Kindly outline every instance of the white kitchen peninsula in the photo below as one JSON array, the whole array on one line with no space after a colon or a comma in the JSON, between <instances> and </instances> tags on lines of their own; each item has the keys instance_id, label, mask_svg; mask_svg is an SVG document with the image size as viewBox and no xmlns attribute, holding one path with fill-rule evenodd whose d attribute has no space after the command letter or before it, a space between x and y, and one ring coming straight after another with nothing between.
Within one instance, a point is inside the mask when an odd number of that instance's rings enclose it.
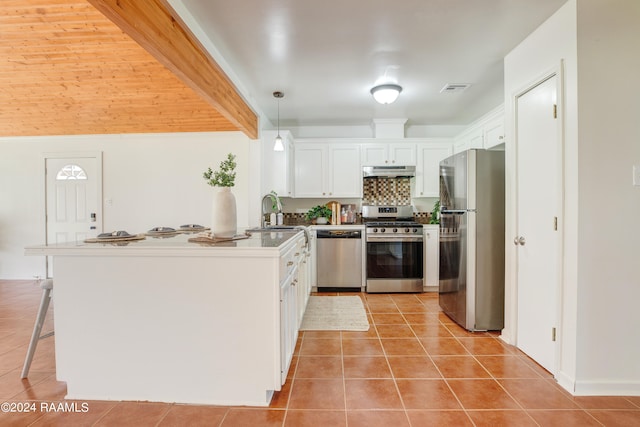
<instances>
[{"instance_id":1,"label":"white kitchen peninsula","mask_svg":"<svg viewBox=\"0 0 640 427\"><path fill-rule=\"evenodd\" d=\"M58 380L67 382L67 399L134 400L202 404L267 406L274 390L280 390L290 361L290 353L283 358L283 335L297 336L297 324L286 326L295 328L294 332L283 330L281 323L281 284L291 280L304 256L305 235L301 230L254 233L251 238L212 245L188 242L189 234L167 238L153 238L125 243L76 243L26 248L26 255L53 255L54 283L56 370Z\"/></svg>"}]
</instances>

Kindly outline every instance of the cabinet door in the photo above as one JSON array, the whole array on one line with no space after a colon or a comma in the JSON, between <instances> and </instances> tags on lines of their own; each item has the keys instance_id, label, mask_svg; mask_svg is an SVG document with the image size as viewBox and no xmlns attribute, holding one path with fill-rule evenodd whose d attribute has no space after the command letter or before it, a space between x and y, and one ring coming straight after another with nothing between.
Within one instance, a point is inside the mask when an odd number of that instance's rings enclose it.
<instances>
[{"instance_id":1,"label":"cabinet door","mask_svg":"<svg viewBox=\"0 0 640 427\"><path fill-rule=\"evenodd\" d=\"M477 127L466 131L461 135L455 139L454 146L454 153L458 153L464 151L468 149L476 148L483 149L483 133L481 127Z\"/></svg>"},{"instance_id":2,"label":"cabinet door","mask_svg":"<svg viewBox=\"0 0 640 427\"><path fill-rule=\"evenodd\" d=\"M362 161L361 162L362 166L380 166L388 164L388 144L378 143L371 143L367 144L361 144Z\"/></svg>"},{"instance_id":3,"label":"cabinet door","mask_svg":"<svg viewBox=\"0 0 640 427\"><path fill-rule=\"evenodd\" d=\"M424 226L423 230L424 232L424 287L439 287L439 225L433 225L429 224Z\"/></svg>"},{"instance_id":4,"label":"cabinet door","mask_svg":"<svg viewBox=\"0 0 640 427\"><path fill-rule=\"evenodd\" d=\"M332 197L362 197L362 171L360 165L360 146L352 144L331 144L329 148L329 190L328 195Z\"/></svg>"},{"instance_id":5,"label":"cabinet door","mask_svg":"<svg viewBox=\"0 0 640 427\"><path fill-rule=\"evenodd\" d=\"M288 132L282 132L284 151L279 152L273 151L273 146L275 138L277 134L271 131L265 131L263 135L262 179L262 194L266 194L274 190L280 197L293 197L293 178L294 174L293 165L293 144Z\"/></svg>"},{"instance_id":6,"label":"cabinet door","mask_svg":"<svg viewBox=\"0 0 640 427\"><path fill-rule=\"evenodd\" d=\"M447 143L439 143L435 144L429 144L419 145L418 150L418 165L416 169L416 176L415 197L440 197L439 188L439 165L440 161L450 156L453 150L451 144Z\"/></svg>"},{"instance_id":7,"label":"cabinet door","mask_svg":"<svg viewBox=\"0 0 640 427\"><path fill-rule=\"evenodd\" d=\"M281 384L285 383L295 348L298 333L297 314L297 299L295 283L294 281L298 271L296 271L286 279L281 286L280 291L280 350Z\"/></svg>"},{"instance_id":8,"label":"cabinet door","mask_svg":"<svg viewBox=\"0 0 640 427\"><path fill-rule=\"evenodd\" d=\"M483 134L482 129L478 129L478 130L471 134L469 140L468 148L482 149L484 147L483 138Z\"/></svg>"},{"instance_id":9,"label":"cabinet door","mask_svg":"<svg viewBox=\"0 0 640 427\"><path fill-rule=\"evenodd\" d=\"M327 160L327 146L324 144L306 144L296 146L295 151L295 197L322 197L327 196L326 171L328 167Z\"/></svg>"},{"instance_id":10,"label":"cabinet door","mask_svg":"<svg viewBox=\"0 0 640 427\"><path fill-rule=\"evenodd\" d=\"M504 124L503 119L502 117L484 126L484 148L489 149L494 147L500 144L504 143Z\"/></svg>"},{"instance_id":11,"label":"cabinet door","mask_svg":"<svg viewBox=\"0 0 640 427\"><path fill-rule=\"evenodd\" d=\"M307 255L303 254L299 263L299 268L298 281L296 285L297 305L297 317L296 321L298 330L300 328L304 315L310 292L308 276L309 274L309 265L307 259Z\"/></svg>"},{"instance_id":12,"label":"cabinet door","mask_svg":"<svg viewBox=\"0 0 640 427\"><path fill-rule=\"evenodd\" d=\"M469 141L466 139L456 139L453 145L453 153L457 154L468 149L469 147Z\"/></svg>"},{"instance_id":13,"label":"cabinet door","mask_svg":"<svg viewBox=\"0 0 640 427\"><path fill-rule=\"evenodd\" d=\"M403 166L416 166L416 144L398 144L390 143L389 146L389 151L390 163L394 165Z\"/></svg>"}]
</instances>

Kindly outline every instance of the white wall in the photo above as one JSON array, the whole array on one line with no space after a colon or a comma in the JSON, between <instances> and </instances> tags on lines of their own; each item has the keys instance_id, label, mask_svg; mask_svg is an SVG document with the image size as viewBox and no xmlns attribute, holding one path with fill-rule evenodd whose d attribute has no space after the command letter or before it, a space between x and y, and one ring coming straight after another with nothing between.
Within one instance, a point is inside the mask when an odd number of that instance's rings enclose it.
<instances>
[{"instance_id":1,"label":"white wall","mask_svg":"<svg viewBox=\"0 0 640 427\"><path fill-rule=\"evenodd\" d=\"M259 180L259 170L251 167L259 153L254 153L256 142L237 132L211 133L142 134L7 138L0 138L0 279L29 279L36 275L44 275L44 260L37 257L24 257L23 252L25 246L45 243L44 152L103 151L103 198L112 200L112 204L103 206L104 231L126 230L132 233L144 232L155 226L177 227L188 222L210 226L212 190L205 182L201 174L210 166L215 170L229 152L236 154L238 162L236 184L233 190L237 201L239 228L256 224L257 216L254 212L256 204L252 199L258 197L250 183Z\"/></svg>"},{"instance_id":2,"label":"white wall","mask_svg":"<svg viewBox=\"0 0 640 427\"><path fill-rule=\"evenodd\" d=\"M564 246L561 323L559 327L560 347L560 364L557 376L566 388L572 389L575 378L576 342L577 266L577 224L578 220L577 201L577 72L576 43L576 0L570 0L505 57L505 122L506 190L506 236L505 329L502 336L510 343L516 343L517 306L516 271L516 248L510 243L517 234L516 221L516 177L515 168L516 162L514 142L514 103L516 95L552 72L563 71L564 107L561 115L564 119L564 148L565 196L563 229L564 235ZM541 174L545 166L541 165Z\"/></svg>"},{"instance_id":3,"label":"white wall","mask_svg":"<svg viewBox=\"0 0 640 427\"><path fill-rule=\"evenodd\" d=\"M638 337L640 294L640 187L632 186L632 164L640 165L640 105L637 98L640 93L640 6L639 0L580 0L577 4L579 120L579 190L578 303L577 376L576 393L581 394L640 394L640 341Z\"/></svg>"},{"instance_id":4,"label":"white wall","mask_svg":"<svg viewBox=\"0 0 640 427\"><path fill-rule=\"evenodd\" d=\"M640 395L640 343L637 339L637 327L640 323L640 264L638 260L640 188L631 186L631 167L640 162L640 112L636 98L640 88L637 78L640 72L640 3L635 0L569 0L565 5L505 58L505 122L507 165L507 242L515 237L515 156L513 144L514 97L517 93L562 64L563 78L564 198L563 247L559 364L556 376L561 385L578 395L615 394ZM505 338L513 342L517 319L515 290L515 247L507 243L507 296Z\"/></svg>"}]
</instances>

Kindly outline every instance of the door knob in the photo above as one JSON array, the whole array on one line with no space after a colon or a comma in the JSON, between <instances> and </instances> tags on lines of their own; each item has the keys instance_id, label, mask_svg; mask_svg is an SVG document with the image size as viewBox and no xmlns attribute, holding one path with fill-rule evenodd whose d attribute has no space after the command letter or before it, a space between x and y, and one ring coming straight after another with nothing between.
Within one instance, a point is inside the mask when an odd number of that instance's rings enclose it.
<instances>
[{"instance_id":1,"label":"door knob","mask_svg":"<svg viewBox=\"0 0 640 427\"><path fill-rule=\"evenodd\" d=\"M525 245L526 241L524 237L521 236L519 237L514 238L514 245L519 245L517 244L524 245Z\"/></svg>"}]
</instances>

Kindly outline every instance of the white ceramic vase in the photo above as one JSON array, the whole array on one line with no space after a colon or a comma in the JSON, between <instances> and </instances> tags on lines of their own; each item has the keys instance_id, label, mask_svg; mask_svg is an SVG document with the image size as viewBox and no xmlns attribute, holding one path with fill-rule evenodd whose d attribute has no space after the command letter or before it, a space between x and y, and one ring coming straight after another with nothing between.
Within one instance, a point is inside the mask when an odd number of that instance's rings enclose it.
<instances>
[{"instance_id":1,"label":"white ceramic vase","mask_svg":"<svg viewBox=\"0 0 640 427\"><path fill-rule=\"evenodd\" d=\"M215 187L214 192L212 208L212 220L211 231L215 237L228 238L237 235L237 213L235 196L231 191L231 187Z\"/></svg>"}]
</instances>

